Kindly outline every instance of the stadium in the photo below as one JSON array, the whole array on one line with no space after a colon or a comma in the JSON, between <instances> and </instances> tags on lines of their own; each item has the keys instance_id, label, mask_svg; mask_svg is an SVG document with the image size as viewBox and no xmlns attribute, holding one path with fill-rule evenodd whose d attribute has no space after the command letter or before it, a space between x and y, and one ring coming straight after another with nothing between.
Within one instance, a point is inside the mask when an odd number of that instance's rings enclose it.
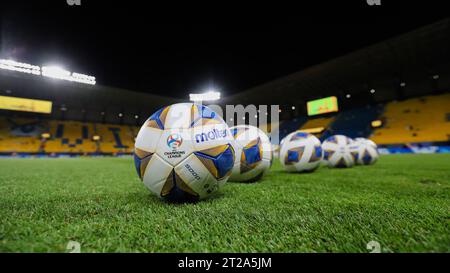
<instances>
[{"instance_id":1,"label":"stadium","mask_svg":"<svg viewBox=\"0 0 450 273\"><path fill-rule=\"evenodd\" d=\"M234 253L253 252L449 252L450 167L450 18L441 19L333 58L229 94L223 92L222 97L210 103L223 109L228 105L257 105L256 126L271 138L268 170L253 183L228 182L213 194L200 201L174 204L151 194L146 181L163 174L164 167L153 167L145 159L149 154L138 142L142 124L154 131L170 124L168 106L190 102L188 95L174 97L169 93L155 93L111 86L84 71L50 66L0 55L0 212L0 252L230 252ZM322 143L339 134L352 139L367 138L376 143L379 160L373 165L348 168L328 168L321 159L310 173L286 173L279 141L294 132L300 137L314 135ZM220 153L197 146L208 140L208 135L199 135L193 145L198 161L209 170L218 184L232 171L225 164L239 151L220 141ZM175 169L160 190L162 196L178 196L166 188L169 182L188 193L195 191L183 182L184 176ZM167 139L168 151L151 153L151 159L173 152L188 139L172 133ZM224 122L198 105L197 113L207 125ZM253 114L244 113L242 118L223 118L229 127L249 123ZM243 164L239 169L254 170L253 162ZM275 111L262 110L264 106L278 105ZM285 156L287 161L292 155L299 156L298 151ZM187 169L195 174L195 163Z\"/></svg>"}]
</instances>

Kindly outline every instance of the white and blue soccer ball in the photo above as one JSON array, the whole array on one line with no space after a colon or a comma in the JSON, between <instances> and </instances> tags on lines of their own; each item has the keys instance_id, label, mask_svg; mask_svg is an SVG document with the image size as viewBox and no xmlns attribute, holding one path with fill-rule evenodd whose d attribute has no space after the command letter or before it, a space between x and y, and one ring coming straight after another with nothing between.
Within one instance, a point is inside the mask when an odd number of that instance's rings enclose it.
<instances>
[{"instance_id":1,"label":"white and blue soccer ball","mask_svg":"<svg viewBox=\"0 0 450 273\"><path fill-rule=\"evenodd\" d=\"M254 182L260 180L271 167L273 158L272 147L269 137L264 132L258 128L250 125L240 125L229 128L235 140L234 147L235 147L236 157L232 173L228 181L243 182Z\"/></svg>"},{"instance_id":2,"label":"white and blue soccer ball","mask_svg":"<svg viewBox=\"0 0 450 273\"><path fill-rule=\"evenodd\" d=\"M343 135L333 135L325 140L322 145L322 147L324 154L324 160L329 167L343 168L352 167L355 163L356 157L356 153L352 148L353 140Z\"/></svg>"},{"instance_id":3,"label":"white and blue soccer ball","mask_svg":"<svg viewBox=\"0 0 450 273\"><path fill-rule=\"evenodd\" d=\"M356 163L359 165L372 165L378 160L379 156L376 143L369 139L363 138L355 138L354 145L352 143L352 147L351 149L354 154L356 152L355 158L356 156Z\"/></svg>"},{"instance_id":4,"label":"white and blue soccer ball","mask_svg":"<svg viewBox=\"0 0 450 273\"><path fill-rule=\"evenodd\" d=\"M228 126L219 115L206 106L189 103L180 103L162 108L152 115L142 126L136 138L134 157L135 166L139 177L151 192L164 199L177 202L194 201L208 197L215 192L228 180L233 167L235 156L233 145L234 140Z\"/></svg>"},{"instance_id":5,"label":"white and blue soccer ball","mask_svg":"<svg viewBox=\"0 0 450 273\"><path fill-rule=\"evenodd\" d=\"M354 138L354 141L358 143L363 143L371 146L375 148L377 148L377 145L373 140L361 137L356 137L358 138Z\"/></svg>"},{"instance_id":6,"label":"white and blue soccer ball","mask_svg":"<svg viewBox=\"0 0 450 273\"><path fill-rule=\"evenodd\" d=\"M312 134L296 131L285 137L280 149L280 156L279 158L281 163L285 169L290 172L310 172L316 170L320 166L323 154L320 140Z\"/></svg>"}]
</instances>

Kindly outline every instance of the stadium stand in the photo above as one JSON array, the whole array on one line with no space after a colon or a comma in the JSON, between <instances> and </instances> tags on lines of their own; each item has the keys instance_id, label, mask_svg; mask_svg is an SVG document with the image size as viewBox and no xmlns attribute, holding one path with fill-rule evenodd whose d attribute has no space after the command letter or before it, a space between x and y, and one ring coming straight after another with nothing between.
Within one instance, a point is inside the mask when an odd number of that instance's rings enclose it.
<instances>
[{"instance_id":1,"label":"stadium stand","mask_svg":"<svg viewBox=\"0 0 450 273\"><path fill-rule=\"evenodd\" d=\"M401 101L394 101L390 102L385 105L380 104L372 106L370 105L346 110L335 116L322 117L306 120L306 118L297 118L290 121L286 121L282 122L280 133L282 138L289 133L299 129L298 124L302 124L300 130L307 132L311 132L322 139L322 140L334 134L342 134L352 138L359 137L369 137L378 144L385 145L394 145L410 143L422 143L424 146L427 143L446 142L450 141L450 94L445 94L419 97ZM381 120L381 128L373 129L371 123L376 120ZM323 128L323 132L314 133L320 129L318 128Z\"/></svg>"},{"instance_id":2,"label":"stadium stand","mask_svg":"<svg viewBox=\"0 0 450 273\"><path fill-rule=\"evenodd\" d=\"M128 126L108 124L95 124L95 132L100 138L100 151L103 153L119 153L117 152L126 153L130 153L133 151L135 134L137 133L138 128L133 128L132 126Z\"/></svg>"},{"instance_id":3,"label":"stadium stand","mask_svg":"<svg viewBox=\"0 0 450 273\"><path fill-rule=\"evenodd\" d=\"M14 119L0 118L0 153L49 153L88 154L101 153L105 154L126 153L133 153L134 140L139 128L135 126L109 124L91 123L75 121L61 121L55 120L43 121L28 119ZM94 139L96 135L99 139Z\"/></svg>"},{"instance_id":4,"label":"stadium stand","mask_svg":"<svg viewBox=\"0 0 450 273\"><path fill-rule=\"evenodd\" d=\"M97 151L96 143L89 138L89 131L92 131L92 124L72 121L49 121L49 128L50 138L46 140L43 151L49 153L93 153Z\"/></svg>"},{"instance_id":5,"label":"stadium stand","mask_svg":"<svg viewBox=\"0 0 450 273\"><path fill-rule=\"evenodd\" d=\"M281 123L279 128L280 140L282 139L290 133L301 128L304 123L307 122L307 118L305 117L298 117L291 120L284 121Z\"/></svg>"},{"instance_id":6,"label":"stadium stand","mask_svg":"<svg viewBox=\"0 0 450 273\"><path fill-rule=\"evenodd\" d=\"M419 97L400 101L393 101L383 105L369 106L350 109L342 112L335 116L329 116L310 119L299 117L272 125L272 129L279 126L280 140L291 132L299 129L305 131L324 128L322 132L315 134L323 139L333 134L342 134L351 137L369 137L379 145L395 145L409 143L427 143L446 142L450 141L450 93L445 94ZM13 153L72 154L128 154L133 152L134 139L139 129L138 126L75 121L49 120L42 120L26 118L16 118L0 117L0 153L7 154ZM373 120L382 120L382 126L374 130L371 126ZM271 131L263 125L261 129Z\"/></svg>"},{"instance_id":7,"label":"stadium stand","mask_svg":"<svg viewBox=\"0 0 450 273\"><path fill-rule=\"evenodd\" d=\"M5 153L23 152L30 153L36 153L40 151L41 147L41 141L38 136L43 129L38 123L34 122L30 122L30 120L22 119L18 119L14 121L4 118L0 118L0 152Z\"/></svg>"},{"instance_id":8,"label":"stadium stand","mask_svg":"<svg viewBox=\"0 0 450 273\"><path fill-rule=\"evenodd\" d=\"M316 118L306 121L300 129L301 131L308 132L312 133L319 137L320 137L333 121L336 117L319 117L321 118ZM322 128L321 130L316 133L318 129L318 128Z\"/></svg>"},{"instance_id":9,"label":"stadium stand","mask_svg":"<svg viewBox=\"0 0 450 273\"><path fill-rule=\"evenodd\" d=\"M394 101L387 104L384 112L381 118L384 124L381 128L377 129L370 138L379 144L394 144L407 143L430 142L444 142L449 141L450 133L450 122L448 118L450 111L450 94L442 94L444 95L429 96L414 98L399 102Z\"/></svg>"},{"instance_id":10,"label":"stadium stand","mask_svg":"<svg viewBox=\"0 0 450 273\"><path fill-rule=\"evenodd\" d=\"M361 137L366 137L370 136L373 131L371 127L371 122L375 120L379 117L383 110L383 105L372 106L368 105L368 106L359 108L351 109L343 112L337 115L335 119L328 122L327 126L323 127L327 128L323 133L321 137L323 139L335 134L340 134L345 135L352 138Z\"/></svg>"}]
</instances>

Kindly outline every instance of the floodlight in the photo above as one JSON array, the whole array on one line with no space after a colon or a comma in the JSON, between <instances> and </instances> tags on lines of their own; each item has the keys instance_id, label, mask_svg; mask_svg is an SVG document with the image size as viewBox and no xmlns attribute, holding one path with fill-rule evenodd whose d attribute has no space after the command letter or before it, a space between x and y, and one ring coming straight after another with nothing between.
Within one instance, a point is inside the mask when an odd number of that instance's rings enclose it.
<instances>
[{"instance_id":1,"label":"floodlight","mask_svg":"<svg viewBox=\"0 0 450 273\"><path fill-rule=\"evenodd\" d=\"M375 120L371 122L371 126L374 128L377 128L382 126L383 124L382 120Z\"/></svg>"},{"instance_id":2,"label":"floodlight","mask_svg":"<svg viewBox=\"0 0 450 273\"><path fill-rule=\"evenodd\" d=\"M48 77L60 79L68 79L70 76L70 72L58 66L43 66L42 69L42 75Z\"/></svg>"},{"instance_id":3,"label":"floodlight","mask_svg":"<svg viewBox=\"0 0 450 273\"><path fill-rule=\"evenodd\" d=\"M220 92L216 92L216 91L211 90L204 93L196 93L198 94L193 93L189 94L190 100L195 102L200 101L210 101L219 100L220 98Z\"/></svg>"},{"instance_id":4,"label":"floodlight","mask_svg":"<svg viewBox=\"0 0 450 273\"><path fill-rule=\"evenodd\" d=\"M17 62L13 60L9 59L0 59L0 69L15 71L30 74L40 75L40 67L38 66L33 65L25 63Z\"/></svg>"},{"instance_id":5,"label":"floodlight","mask_svg":"<svg viewBox=\"0 0 450 273\"><path fill-rule=\"evenodd\" d=\"M42 133L41 136L42 139L49 139L51 137L50 133Z\"/></svg>"},{"instance_id":6,"label":"floodlight","mask_svg":"<svg viewBox=\"0 0 450 273\"><path fill-rule=\"evenodd\" d=\"M58 66L42 66L42 68L39 66L26 63L18 62L14 60L8 59L0 59L0 69L7 70L36 75L63 80L82 83L87 84L94 85L96 84L96 80L94 76L87 75L68 71Z\"/></svg>"}]
</instances>

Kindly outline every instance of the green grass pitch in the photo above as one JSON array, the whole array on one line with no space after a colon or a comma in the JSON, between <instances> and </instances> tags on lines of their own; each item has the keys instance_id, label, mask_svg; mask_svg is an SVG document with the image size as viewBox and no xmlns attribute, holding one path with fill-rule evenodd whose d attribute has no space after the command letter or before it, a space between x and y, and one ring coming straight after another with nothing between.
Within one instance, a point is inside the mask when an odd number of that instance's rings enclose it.
<instances>
[{"instance_id":1,"label":"green grass pitch","mask_svg":"<svg viewBox=\"0 0 450 273\"><path fill-rule=\"evenodd\" d=\"M376 165L349 169L330 169L323 167L314 173L304 174L286 174L277 161L262 182L250 184L227 183L213 198L194 204L175 205L162 202L148 191L137 177L131 158L15 159L0 159L0 252L66 252L67 243L71 240L81 243L81 252L367 252L368 241L378 241L382 252L450 252L450 155L396 155L382 156Z\"/></svg>"}]
</instances>

